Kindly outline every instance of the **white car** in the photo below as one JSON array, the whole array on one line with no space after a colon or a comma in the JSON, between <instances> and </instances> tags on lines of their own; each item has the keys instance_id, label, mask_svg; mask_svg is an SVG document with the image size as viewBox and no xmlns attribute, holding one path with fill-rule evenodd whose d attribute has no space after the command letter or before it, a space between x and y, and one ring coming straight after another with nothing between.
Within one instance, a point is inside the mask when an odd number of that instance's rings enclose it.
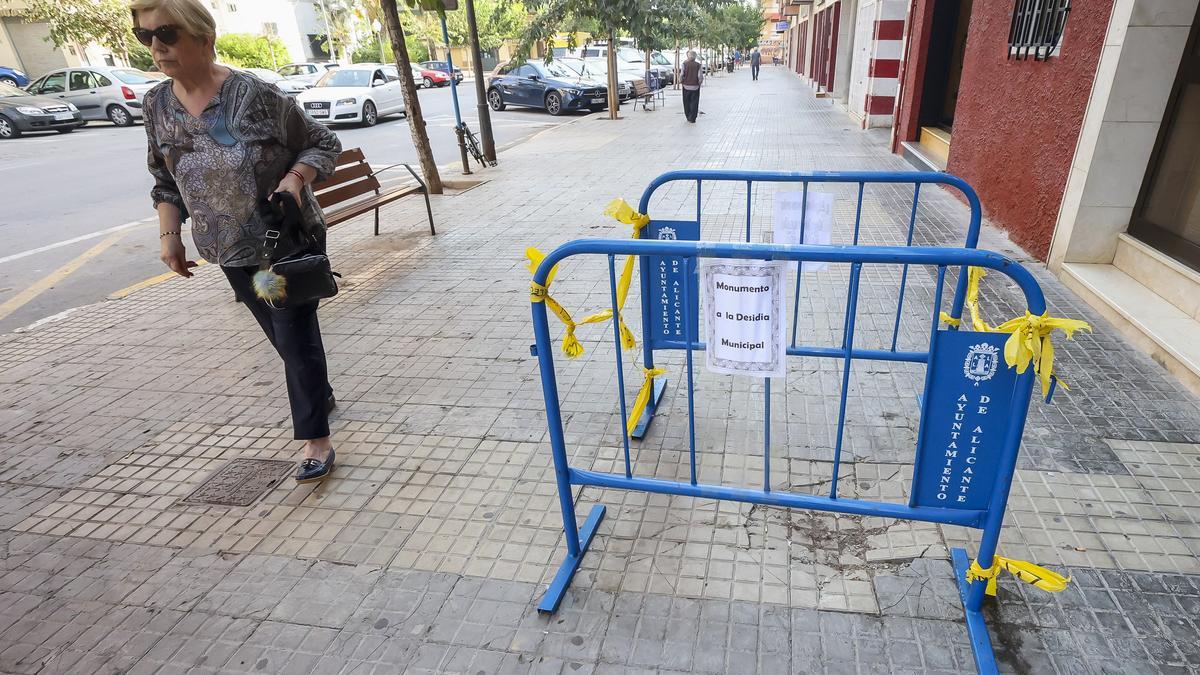
<instances>
[{"instance_id":1,"label":"white car","mask_svg":"<svg viewBox=\"0 0 1200 675\"><path fill-rule=\"evenodd\" d=\"M381 116L398 113L407 115L400 80L395 66L353 65L331 70L321 77L312 88L299 93L296 98L306 113L315 119L327 124L360 124L364 126L373 126Z\"/></svg>"},{"instance_id":2,"label":"white car","mask_svg":"<svg viewBox=\"0 0 1200 675\"><path fill-rule=\"evenodd\" d=\"M166 78L160 73L148 73L133 68L97 66L58 69L50 72L29 85L25 90L33 94L61 99L76 106L82 114L84 120L108 120L118 126L129 126L142 117L142 100L146 92Z\"/></svg>"},{"instance_id":3,"label":"white car","mask_svg":"<svg viewBox=\"0 0 1200 675\"><path fill-rule=\"evenodd\" d=\"M308 85L312 85L329 70L340 67L338 63L326 61L318 62L314 61L288 64L279 68L276 72L283 77L290 80L296 80Z\"/></svg>"},{"instance_id":4,"label":"white car","mask_svg":"<svg viewBox=\"0 0 1200 675\"><path fill-rule=\"evenodd\" d=\"M244 70L254 75L266 83L275 85L279 90L289 96L294 96L302 91L306 90L312 86L300 80L285 78L274 71L263 68L245 68Z\"/></svg>"}]
</instances>

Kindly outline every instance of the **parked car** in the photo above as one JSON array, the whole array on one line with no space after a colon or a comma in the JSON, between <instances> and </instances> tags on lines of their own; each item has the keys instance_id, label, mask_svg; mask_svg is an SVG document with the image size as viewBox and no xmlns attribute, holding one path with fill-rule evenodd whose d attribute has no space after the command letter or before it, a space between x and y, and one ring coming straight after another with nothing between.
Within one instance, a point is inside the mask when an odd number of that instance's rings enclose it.
<instances>
[{"instance_id":1,"label":"parked car","mask_svg":"<svg viewBox=\"0 0 1200 675\"><path fill-rule=\"evenodd\" d=\"M448 86L450 83L450 75L444 71L422 67L414 66L414 81L420 86L428 88ZM461 76L458 80L461 81Z\"/></svg>"},{"instance_id":2,"label":"parked car","mask_svg":"<svg viewBox=\"0 0 1200 675\"><path fill-rule=\"evenodd\" d=\"M29 84L29 80L26 74L18 69L6 66L0 66L0 83L7 84L14 87L22 88Z\"/></svg>"},{"instance_id":3,"label":"parked car","mask_svg":"<svg viewBox=\"0 0 1200 675\"><path fill-rule=\"evenodd\" d=\"M617 78L619 82L627 82L631 86L627 97L633 97L636 83L645 82L645 70L642 66L628 62L618 58L616 62L617 68ZM586 63L589 75L598 81L607 82L608 64L606 55L593 55L586 57L577 57Z\"/></svg>"},{"instance_id":4,"label":"parked car","mask_svg":"<svg viewBox=\"0 0 1200 675\"><path fill-rule=\"evenodd\" d=\"M492 109L498 111L504 110L507 105L513 105L543 108L553 116L569 110L602 110L607 105L607 87L598 82L581 77L578 72L557 61L548 64L540 60L531 59L521 63L512 63L500 68L488 84L487 99Z\"/></svg>"},{"instance_id":5,"label":"parked car","mask_svg":"<svg viewBox=\"0 0 1200 675\"><path fill-rule=\"evenodd\" d=\"M583 59L572 57L564 57L556 60L579 73L581 77L607 85L606 69L600 68L594 61L590 63ZM640 78L635 78L619 71L618 76L618 92L619 100L623 102L633 97L636 85Z\"/></svg>"},{"instance_id":6,"label":"parked car","mask_svg":"<svg viewBox=\"0 0 1200 675\"><path fill-rule=\"evenodd\" d=\"M357 64L328 71L316 83L313 87L298 94L296 99L311 117L327 124L356 123L365 126L374 126L380 116L398 113L407 115L399 76L395 66L385 66Z\"/></svg>"},{"instance_id":7,"label":"parked car","mask_svg":"<svg viewBox=\"0 0 1200 675\"><path fill-rule=\"evenodd\" d=\"M147 92L165 78L160 74L151 74L133 68L97 66L58 69L46 74L26 88L32 94L62 99L77 106L85 120L108 120L118 126L129 126L142 117L142 99Z\"/></svg>"},{"instance_id":8,"label":"parked car","mask_svg":"<svg viewBox=\"0 0 1200 675\"><path fill-rule=\"evenodd\" d=\"M445 61L425 61L419 63L422 69L436 71L449 75L450 71L450 65ZM463 76L461 69L454 66L453 71L456 82L463 82Z\"/></svg>"},{"instance_id":9,"label":"parked car","mask_svg":"<svg viewBox=\"0 0 1200 675\"><path fill-rule=\"evenodd\" d=\"M20 137L24 132L43 131L57 131L61 133L68 133L86 124L79 110L74 104L53 98L34 95L6 83L0 83L0 139L12 139Z\"/></svg>"},{"instance_id":10,"label":"parked car","mask_svg":"<svg viewBox=\"0 0 1200 675\"><path fill-rule=\"evenodd\" d=\"M674 61L669 58L660 51L654 51L651 55L652 64L666 70L666 79L663 85L673 85L675 78L675 70ZM681 64L685 57L681 54Z\"/></svg>"},{"instance_id":11,"label":"parked car","mask_svg":"<svg viewBox=\"0 0 1200 675\"><path fill-rule=\"evenodd\" d=\"M326 61L315 61L288 64L277 69L277 73L287 79L300 81L312 85L328 71L340 67L338 63Z\"/></svg>"},{"instance_id":12,"label":"parked car","mask_svg":"<svg viewBox=\"0 0 1200 675\"><path fill-rule=\"evenodd\" d=\"M291 79L285 78L274 71L263 68L245 68L244 70L254 75L266 83L273 84L281 91L292 98L299 93L311 87L312 86L298 79Z\"/></svg>"},{"instance_id":13,"label":"parked car","mask_svg":"<svg viewBox=\"0 0 1200 675\"><path fill-rule=\"evenodd\" d=\"M635 65L643 74L647 70L645 54L642 50L624 47L617 50L617 59ZM667 80L673 79L673 69L668 62L664 64L657 63L652 52L649 72L658 78L660 87L671 83ZM665 61L660 54L660 58Z\"/></svg>"}]
</instances>

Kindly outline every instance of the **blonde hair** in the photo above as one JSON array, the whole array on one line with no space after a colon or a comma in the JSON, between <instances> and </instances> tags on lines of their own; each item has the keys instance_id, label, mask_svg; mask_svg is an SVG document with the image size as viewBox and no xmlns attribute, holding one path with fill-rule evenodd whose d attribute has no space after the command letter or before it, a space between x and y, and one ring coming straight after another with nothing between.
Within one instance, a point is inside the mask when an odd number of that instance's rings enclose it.
<instances>
[{"instance_id":1,"label":"blonde hair","mask_svg":"<svg viewBox=\"0 0 1200 675\"><path fill-rule=\"evenodd\" d=\"M135 26L137 25L137 12L142 11L161 10L168 16L171 22L193 36L202 40L211 40L215 50L216 30L216 24L212 15L200 0L131 0L130 7Z\"/></svg>"}]
</instances>

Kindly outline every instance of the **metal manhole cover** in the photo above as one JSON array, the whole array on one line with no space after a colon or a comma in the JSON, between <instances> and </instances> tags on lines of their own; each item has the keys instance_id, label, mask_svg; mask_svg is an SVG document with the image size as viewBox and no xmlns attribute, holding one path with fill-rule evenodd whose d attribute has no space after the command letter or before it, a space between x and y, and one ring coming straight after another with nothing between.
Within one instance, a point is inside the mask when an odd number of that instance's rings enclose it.
<instances>
[{"instance_id":1,"label":"metal manhole cover","mask_svg":"<svg viewBox=\"0 0 1200 675\"><path fill-rule=\"evenodd\" d=\"M186 497L180 503L193 504L237 506L250 506L289 475L295 466L294 462L282 460L235 458L215 472Z\"/></svg>"}]
</instances>

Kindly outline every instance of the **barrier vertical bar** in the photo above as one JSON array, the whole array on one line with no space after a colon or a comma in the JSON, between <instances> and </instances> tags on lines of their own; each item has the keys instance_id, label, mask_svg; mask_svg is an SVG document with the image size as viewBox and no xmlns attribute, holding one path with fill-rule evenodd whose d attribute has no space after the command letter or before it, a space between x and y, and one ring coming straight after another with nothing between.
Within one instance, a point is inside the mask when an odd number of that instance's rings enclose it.
<instances>
[{"instance_id":1,"label":"barrier vertical bar","mask_svg":"<svg viewBox=\"0 0 1200 675\"><path fill-rule=\"evenodd\" d=\"M844 364L839 407L838 428L834 456L834 463L832 475L830 498L837 499L837 485L840 466L840 456L844 438L846 409L847 405L849 379L851 370L852 360L853 339L861 268L861 262L856 262L851 265L846 315L843 338L843 354Z\"/></svg>"},{"instance_id":2,"label":"barrier vertical bar","mask_svg":"<svg viewBox=\"0 0 1200 675\"><path fill-rule=\"evenodd\" d=\"M771 377L764 378L765 393L764 397L765 401L764 414L765 419L764 440L764 465L763 488L764 492L770 492L770 444L771 422L771 402L770 398L771 388Z\"/></svg>"},{"instance_id":3,"label":"barrier vertical bar","mask_svg":"<svg viewBox=\"0 0 1200 675\"><path fill-rule=\"evenodd\" d=\"M981 206L978 196L973 189L963 183L960 188L967 199L970 206L971 215L964 247L973 249L977 247L981 222ZM968 276L968 267L964 266L960 269L950 313L953 318L961 318L965 299ZM957 327L950 326L950 330L957 330Z\"/></svg>"},{"instance_id":4,"label":"barrier vertical bar","mask_svg":"<svg viewBox=\"0 0 1200 675\"><path fill-rule=\"evenodd\" d=\"M898 333L904 301L909 264L905 263L902 268L902 274L892 341L891 346L891 351L896 351L898 338ZM921 183L915 183L913 202L905 246L911 247L914 234L917 209ZM941 280L940 277L938 290L940 298L941 288ZM935 311L935 329L938 314ZM939 267L940 273L944 273L944 268ZM940 311L940 301L936 305Z\"/></svg>"},{"instance_id":5,"label":"barrier vertical bar","mask_svg":"<svg viewBox=\"0 0 1200 675\"><path fill-rule=\"evenodd\" d=\"M620 332L620 318L618 304L615 270L615 254L608 254L611 305L613 314L612 324L613 328L618 391L621 417L621 429L624 451L625 472L627 478L631 478L630 441L628 429L628 419L623 370L622 346Z\"/></svg>"},{"instance_id":6,"label":"barrier vertical bar","mask_svg":"<svg viewBox=\"0 0 1200 675\"><path fill-rule=\"evenodd\" d=\"M746 243L751 243L751 219L752 197L753 181L746 181L747 192L746 199Z\"/></svg>"},{"instance_id":7,"label":"barrier vertical bar","mask_svg":"<svg viewBox=\"0 0 1200 675\"><path fill-rule=\"evenodd\" d=\"M690 469L690 481L693 486L697 483L695 428L693 363L693 350L697 335L693 335L690 299L691 292L690 283L693 277L694 256L689 256L685 259L685 280L683 286L683 298L686 338L687 342L686 357L689 447Z\"/></svg>"},{"instance_id":8,"label":"barrier vertical bar","mask_svg":"<svg viewBox=\"0 0 1200 675\"><path fill-rule=\"evenodd\" d=\"M699 179L696 180L696 219L698 227L700 226L702 208L701 204L702 196L702 181ZM701 239L703 239L703 234L701 231Z\"/></svg>"},{"instance_id":9,"label":"barrier vertical bar","mask_svg":"<svg viewBox=\"0 0 1200 675\"><path fill-rule=\"evenodd\" d=\"M853 245L857 246L859 242L861 222L862 205L864 195L865 183L861 181L858 184L858 192L856 210L853 238Z\"/></svg>"},{"instance_id":10,"label":"barrier vertical bar","mask_svg":"<svg viewBox=\"0 0 1200 675\"><path fill-rule=\"evenodd\" d=\"M536 348L544 397L547 402L547 421L555 472L555 476L563 522L564 536L567 546L567 555L538 606L538 612L555 612L581 562L583 553L590 544L605 513L605 507L601 504L594 505L585 522L581 533L576 521L571 487L569 462L565 448L565 441L552 355L553 349L549 331L545 302L532 302L532 309ZM544 273L541 277L543 283L545 279Z\"/></svg>"},{"instance_id":11,"label":"barrier vertical bar","mask_svg":"<svg viewBox=\"0 0 1200 675\"><path fill-rule=\"evenodd\" d=\"M798 329L798 315L803 266L803 261L797 261L796 266L796 288L794 301L792 335L791 346L795 349ZM808 181L804 181L802 191L802 203L800 243L804 244L804 239L807 205Z\"/></svg>"}]
</instances>

